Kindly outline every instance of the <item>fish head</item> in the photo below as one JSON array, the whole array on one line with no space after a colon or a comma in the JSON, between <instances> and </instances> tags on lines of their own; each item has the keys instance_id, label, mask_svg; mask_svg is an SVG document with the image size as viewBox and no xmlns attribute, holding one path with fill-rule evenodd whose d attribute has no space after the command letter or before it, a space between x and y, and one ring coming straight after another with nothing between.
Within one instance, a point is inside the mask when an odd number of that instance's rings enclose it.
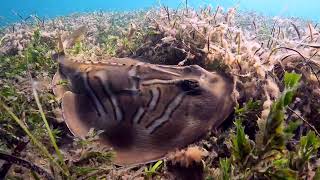
<instances>
[{"instance_id":1,"label":"fish head","mask_svg":"<svg viewBox=\"0 0 320 180\"><path fill-rule=\"evenodd\" d=\"M85 80L87 72L92 68L91 66L83 63L78 63L70 61L64 61L63 63L59 63L59 68L58 72L63 78L67 84L68 89L73 92L79 94L84 94L86 93L85 86Z\"/></svg>"}]
</instances>

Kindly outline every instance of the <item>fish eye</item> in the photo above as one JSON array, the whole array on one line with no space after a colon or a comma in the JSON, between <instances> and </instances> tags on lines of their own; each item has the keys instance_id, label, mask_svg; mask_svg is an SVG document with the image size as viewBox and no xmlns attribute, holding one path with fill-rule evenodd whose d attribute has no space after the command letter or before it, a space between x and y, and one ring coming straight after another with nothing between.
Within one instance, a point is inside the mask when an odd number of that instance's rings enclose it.
<instances>
[{"instance_id":1,"label":"fish eye","mask_svg":"<svg viewBox=\"0 0 320 180\"><path fill-rule=\"evenodd\" d=\"M184 80L180 81L177 85L178 86L189 95L196 95L200 94L201 90L200 86L198 81L194 80Z\"/></svg>"},{"instance_id":2,"label":"fish eye","mask_svg":"<svg viewBox=\"0 0 320 180\"><path fill-rule=\"evenodd\" d=\"M184 73L188 73L187 74L192 72L192 68L189 66L187 66L183 69Z\"/></svg>"},{"instance_id":3,"label":"fish eye","mask_svg":"<svg viewBox=\"0 0 320 180\"><path fill-rule=\"evenodd\" d=\"M209 83L213 84L218 82L219 79L216 77L214 77L210 79L209 82Z\"/></svg>"},{"instance_id":4,"label":"fish eye","mask_svg":"<svg viewBox=\"0 0 320 180\"><path fill-rule=\"evenodd\" d=\"M201 72L198 65L188 65L190 66L186 66L183 70L183 71L185 74L189 74L192 73L192 74L200 76L201 74Z\"/></svg>"}]
</instances>

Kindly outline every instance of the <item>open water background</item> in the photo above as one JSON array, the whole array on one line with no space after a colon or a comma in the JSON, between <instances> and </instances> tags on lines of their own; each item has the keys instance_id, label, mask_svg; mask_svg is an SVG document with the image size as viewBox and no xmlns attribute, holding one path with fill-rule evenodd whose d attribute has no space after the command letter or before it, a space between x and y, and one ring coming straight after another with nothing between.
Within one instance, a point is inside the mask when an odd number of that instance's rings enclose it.
<instances>
[{"instance_id":1,"label":"open water background","mask_svg":"<svg viewBox=\"0 0 320 180\"><path fill-rule=\"evenodd\" d=\"M127 11L138 10L152 7L156 7L160 4L170 6L168 7L176 8L185 4L185 0L0 0L0 25L7 25L13 22L16 22L22 19L17 14L25 18L32 14L35 14L42 18L50 18L58 16L62 16L74 13L97 11ZM296 17L311 20L316 22L320 22L320 0L188 0L188 5L191 7L198 8L205 5L210 5L215 8L218 4L219 5L226 9L230 7L236 7L243 11L252 11L269 16L292 17Z\"/></svg>"}]
</instances>

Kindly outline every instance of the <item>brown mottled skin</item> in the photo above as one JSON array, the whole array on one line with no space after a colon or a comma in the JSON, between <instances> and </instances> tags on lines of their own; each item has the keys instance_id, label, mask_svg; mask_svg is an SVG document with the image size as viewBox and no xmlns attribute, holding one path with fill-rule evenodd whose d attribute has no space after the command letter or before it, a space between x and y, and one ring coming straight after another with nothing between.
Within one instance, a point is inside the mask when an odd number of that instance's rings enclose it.
<instances>
[{"instance_id":1,"label":"brown mottled skin","mask_svg":"<svg viewBox=\"0 0 320 180\"><path fill-rule=\"evenodd\" d=\"M113 147L117 154L115 163L121 165L129 165L147 162L163 157L169 151L183 147L197 140L212 128L217 128L227 117L231 113L234 103L231 96L233 88L232 81L225 77L216 73L209 72L198 66L169 66L144 63L128 58L119 59L111 58L105 63L90 64L73 62L62 55L59 59L59 69L53 81L55 85L62 79L68 81L68 86L54 85L54 91L57 97L62 97L62 108L65 121L72 133L76 136L84 138L91 127L100 130L104 130L101 140L107 145Z\"/></svg>"}]
</instances>

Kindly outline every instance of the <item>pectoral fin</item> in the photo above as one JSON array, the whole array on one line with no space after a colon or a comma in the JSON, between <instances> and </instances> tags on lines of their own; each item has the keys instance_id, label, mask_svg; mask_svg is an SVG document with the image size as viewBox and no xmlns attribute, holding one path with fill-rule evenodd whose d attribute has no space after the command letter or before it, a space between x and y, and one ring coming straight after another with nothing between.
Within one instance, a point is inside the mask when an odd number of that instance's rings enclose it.
<instances>
[{"instance_id":1,"label":"pectoral fin","mask_svg":"<svg viewBox=\"0 0 320 180\"><path fill-rule=\"evenodd\" d=\"M52 86L53 92L56 97L58 100L59 101L61 100L64 94L64 93L68 91L68 89L59 72L56 72L56 73L53 78L52 82Z\"/></svg>"},{"instance_id":2,"label":"pectoral fin","mask_svg":"<svg viewBox=\"0 0 320 180\"><path fill-rule=\"evenodd\" d=\"M75 94L69 91L68 91L63 95L62 102L62 106L63 116L67 125L69 129L74 135L78 137L83 138L87 135L90 129L93 128L97 127L99 118L95 109L88 97L84 95L81 95Z\"/></svg>"}]
</instances>

